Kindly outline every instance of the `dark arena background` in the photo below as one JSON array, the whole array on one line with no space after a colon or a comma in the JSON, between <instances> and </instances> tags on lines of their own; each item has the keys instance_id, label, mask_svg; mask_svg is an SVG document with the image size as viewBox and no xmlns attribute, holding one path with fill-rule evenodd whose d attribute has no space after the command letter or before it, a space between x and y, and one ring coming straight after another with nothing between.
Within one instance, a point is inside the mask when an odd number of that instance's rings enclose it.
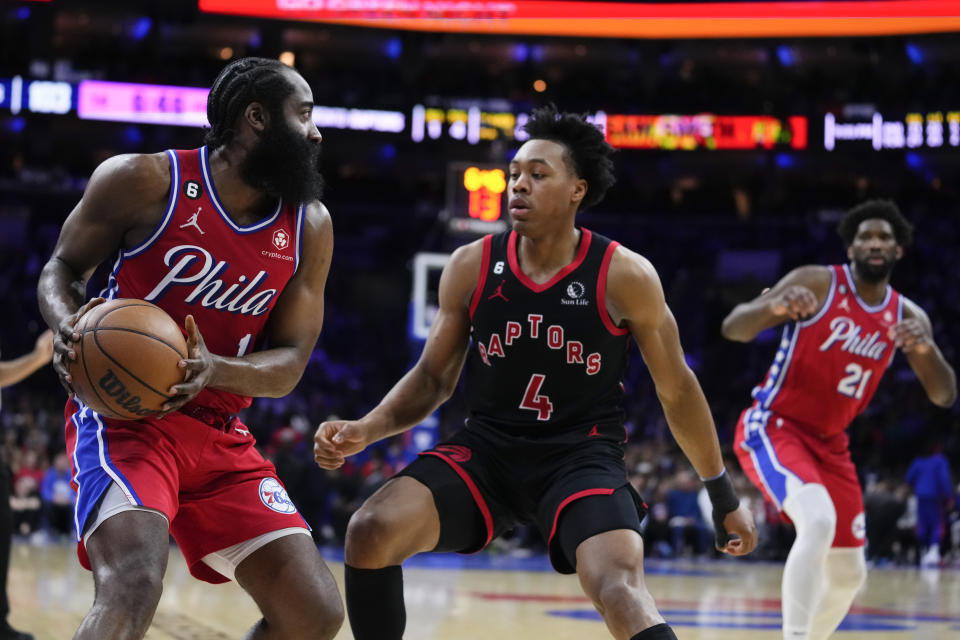
<instances>
[{"instance_id":1,"label":"dark arena background","mask_svg":"<svg viewBox=\"0 0 960 640\"><path fill-rule=\"evenodd\" d=\"M207 89L226 62L245 55L277 58L299 70L313 90L335 246L322 333L297 390L282 399L257 399L243 417L304 516L339 582L346 522L363 500L425 448L461 426L467 409L459 392L424 424L355 456L338 472L323 471L313 463L312 432L329 416L359 417L373 407L416 359L435 307L439 270L453 248L507 225L504 173L531 109L547 103L588 115L616 149L616 184L601 204L578 215L578 222L644 255L657 267L686 352L709 401L730 471L757 518L762 542L750 557L733 560L716 554L698 499L701 484L669 434L653 385L636 348L625 380L630 480L651 506L644 533L650 589L679 638L700 639L780 639L780 574L794 531L744 478L732 453L734 425L776 352L780 331L769 330L749 345L725 341L719 331L724 316L798 265L846 262L836 225L846 210L869 198L892 198L915 227L916 240L894 271L892 285L926 310L945 358L957 367L960 342L960 8L953 2L620 3L509 1L177 0L127 2L51 0L0 4L0 347L5 361L28 353L45 327L37 306L37 279L64 222L98 163L115 154L193 148L202 144ZM902 354L897 355L869 407L848 430L865 497L870 576L836 637L871 640L960 637L960 409L932 406ZM93 581L75 558L63 419L64 391L48 366L1 393L0 446L13 474L10 623L44 640L70 637L93 600ZM551 573L538 532L520 527L477 555L434 554L412 560L407 576L408 639L605 638L610 636L574 578ZM147 638L235 638L258 618L255 605L236 585L214 586L193 581L173 549L165 591ZM915 457L943 453L953 471L953 497L943 502L944 526L938 562L926 562L915 538L916 500L905 474ZM90 296L104 285L105 270L92 278Z\"/></svg>"}]
</instances>

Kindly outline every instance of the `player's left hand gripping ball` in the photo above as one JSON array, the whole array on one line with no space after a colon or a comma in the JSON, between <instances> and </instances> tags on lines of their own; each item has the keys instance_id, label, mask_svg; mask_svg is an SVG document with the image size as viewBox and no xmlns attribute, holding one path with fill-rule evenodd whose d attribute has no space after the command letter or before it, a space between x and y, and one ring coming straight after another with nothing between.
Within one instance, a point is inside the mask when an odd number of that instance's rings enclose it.
<instances>
[{"instance_id":1,"label":"player's left hand gripping ball","mask_svg":"<svg viewBox=\"0 0 960 640\"><path fill-rule=\"evenodd\" d=\"M186 377L183 383L171 387L170 392L173 396L165 403L162 415L175 411L194 398L204 388L210 383L213 375L213 359L206 347L192 314L185 317L185 326L187 333L188 358L181 361L180 366L187 370Z\"/></svg>"}]
</instances>

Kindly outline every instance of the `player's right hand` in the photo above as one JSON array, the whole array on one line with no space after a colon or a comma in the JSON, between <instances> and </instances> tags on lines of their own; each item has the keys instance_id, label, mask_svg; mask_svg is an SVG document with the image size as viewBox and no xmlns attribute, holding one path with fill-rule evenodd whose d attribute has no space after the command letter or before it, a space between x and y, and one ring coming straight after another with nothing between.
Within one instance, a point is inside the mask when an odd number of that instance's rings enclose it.
<instances>
[{"instance_id":1,"label":"player's right hand","mask_svg":"<svg viewBox=\"0 0 960 640\"><path fill-rule=\"evenodd\" d=\"M816 296L810 289L802 285L792 285L774 298L770 303L770 307L773 314L778 317L788 317L794 320L802 320L813 316L818 310L820 305Z\"/></svg>"},{"instance_id":2,"label":"player's right hand","mask_svg":"<svg viewBox=\"0 0 960 640\"><path fill-rule=\"evenodd\" d=\"M318 428L314 437L314 459L321 468L330 469L337 469L343 465L346 457L361 452L369 443L366 430L360 421L333 420L322 423Z\"/></svg>"},{"instance_id":3,"label":"player's right hand","mask_svg":"<svg viewBox=\"0 0 960 640\"><path fill-rule=\"evenodd\" d=\"M748 555L756 546L758 541L758 534L752 513L746 505L741 503L738 509L726 514L723 520L723 531L718 531L717 549L734 556Z\"/></svg>"},{"instance_id":4,"label":"player's right hand","mask_svg":"<svg viewBox=\"0 0 960 640\"><path fill-rule=\"evenodd\" d=\"M80 334L75 331L75 327L81 317L94 307L105 302L104 298L98 297L92 299L62 321L53 339L53 367L69 396L73 397L72 379L67 370L68 362L75 361L77 357L75 350L76 343L80 340Z\"/></svg>"}]
</instances>

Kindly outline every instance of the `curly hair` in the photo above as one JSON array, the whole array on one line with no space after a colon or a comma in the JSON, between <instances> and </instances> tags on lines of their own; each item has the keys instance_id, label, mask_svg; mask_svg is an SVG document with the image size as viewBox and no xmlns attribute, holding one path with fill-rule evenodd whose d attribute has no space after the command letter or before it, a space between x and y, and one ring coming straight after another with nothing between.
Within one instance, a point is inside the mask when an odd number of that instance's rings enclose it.
<instances>
[{"instance_id":1,"label":"curly hair","mask_svg":"<svg viewBox=\"0 0 960 640\"><path fill-rule=\"evenodd\" d=\"M905 248L911 246L913 239L913 225L904 217L895 203L890 200L875 199L866 201L851 209L844 217L839 224L837 230L845 245L849 247L853 242L860 224L864 221L870 219L881 219L889 222L894 231L894 235L898 244Z\"/></svg>"},{"instance_id":2,"label":"curly hair","mask_svg":"<svg viewBox=\"0 0 960 640\"><path fill-rule=\"evenodd\" d=\"M209 93L207 107L207 117L211 126L204 138L204 143L214 148L231 143L236 132L234 126L238 117L251 102L259 102L265 106L271 115L279 114L284 100L293 92L294 88L283 72L292 68L277 60L258 57L247 57L233 61L222 70L214 82Z\"/></svg>"},{"instance_id":3,"label":"curly hair","mask_svg":"<svg viewBox=\"0 0 960 640\"><path fill-rule=\"evenodd\" d=\"M588 208L600 202L608 190L616 181L613 162L610 156L614 151L613 147L607 143L601 130L586 120L586 116L569 113L559 113L555 105L551 104L534 110L524 129L531 139L541 139L555 142L565 147L564 159L573 173L587 182L588 187L586 195L580 204L580 209Z\"/></svg>"}]
</instances>

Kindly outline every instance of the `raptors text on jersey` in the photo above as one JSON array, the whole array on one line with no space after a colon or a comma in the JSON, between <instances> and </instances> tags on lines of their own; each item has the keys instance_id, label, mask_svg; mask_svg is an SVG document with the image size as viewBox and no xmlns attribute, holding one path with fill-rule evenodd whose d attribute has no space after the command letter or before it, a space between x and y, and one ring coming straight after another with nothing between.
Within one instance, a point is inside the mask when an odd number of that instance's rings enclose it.
<instances>
[{"instance_id":1,"label":"raptors text on jersey","mask_svg":"<svg viewBox=\"0 0 960 640\"><path fill-rule=\"evenodd\" d=\"M880 378L891 362L895 351L894 343L888 334L891 327L903 319L903 302L901 296L888 285L885 300L876 306L870 307L857 294L849 266L831 266L832 281L826 300L818 313L808 320L789 324L785 327L778 351L764 381L753 390L754 409L773 412L800 422L824 437L841 433L868 404L877 387Z\"/></svg>"},{"instance_id":2,"label":"raptors text on jersey","mask_svg":"<svg viewBox=\"0 0 960 640\"><path fill-rule=\"evenodd\" d=\"M620 403L624 391L621 382L627 362L629 331L613 325L605 306L606 279L610 261L618 244L582 228L579 246L574 260L546 283L536 284L521 271L517 258L518 235L512 231L484 238L480 279L471 301L472 339L467 366L466 392L470 415L468 427L481 425L510 432L519 431L554 435L587 423L622 423L623 415Z\"/></svg>"},{"instance_id":3,"label":"raptors text on jersey","mask_svg":"<svg viewBox=\"0 0 960 640\"><path fill-rule=\"evenodd\" d=\"M148 238L137 246L120 251L102 295L107 298L141 298L161 307L183 328L186 315L193 315L209 352L224 356L241 356L257 348L271 309L299 264L303 209L301 205L278 202L272 215L249 226L239 226L221 204L211 178L207 146L192 150L167 151L171 166L171 188L168 206L160 223ZM250 404L250 398L207 387L193 401L231 414Z\"/></svg>"}]
</instances>

